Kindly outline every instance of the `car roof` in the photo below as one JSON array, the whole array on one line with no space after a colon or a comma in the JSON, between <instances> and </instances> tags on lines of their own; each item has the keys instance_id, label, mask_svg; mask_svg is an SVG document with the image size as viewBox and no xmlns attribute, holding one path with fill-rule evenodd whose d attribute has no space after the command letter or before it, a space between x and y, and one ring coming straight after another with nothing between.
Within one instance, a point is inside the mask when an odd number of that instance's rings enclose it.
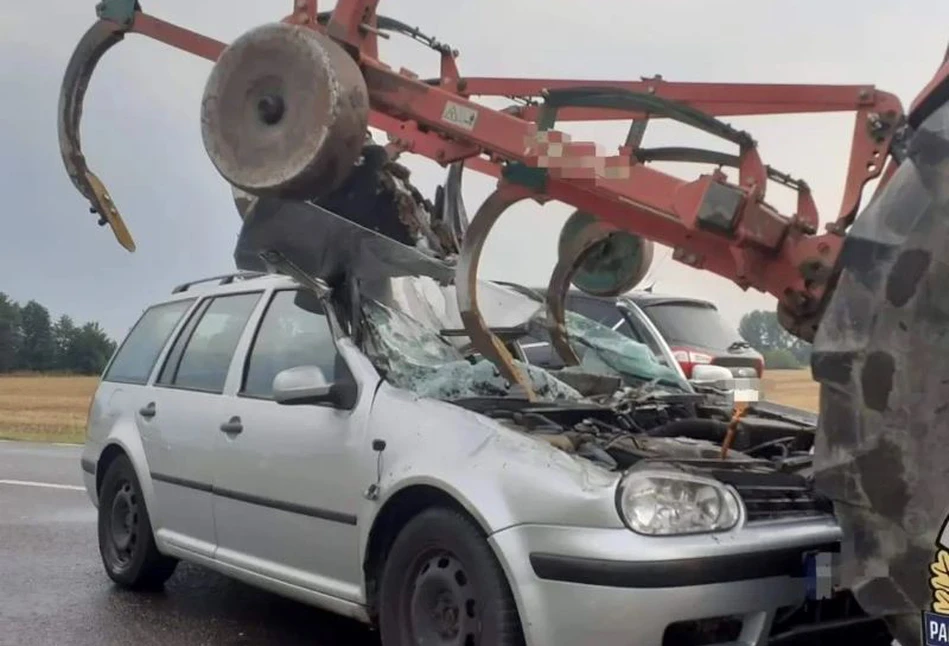
<instances>
[{"instance_id":1,"label":"car roof","mask_svg":"<svg viewBox=\"0 0 949 646\"><path fill-rule=\"evenodd\" d=\"M641 307L647 307L666 304L682 304L699 306L717 310L716 304L701 298L679 296L642 291L632 291L620 296L620 298L628 298Z\"/></svg>"},{"instance_id":2,"label":"car roof","mask_svg":"<svg viewBox=\"0 0 949 646\"><path fill-rule=\"evenodd\" d=\"M180 284L172 290L173 297L167 301L179 300L201 295L228 293L245 291L251 289L286 288L298 287L299 283L293 278L284 274L242 271L199 279ZM699 298L677 296L637 290L631 291L614 298L610 297L601 297L585 293L575 288L570 288L569 295L587 300L613 302L627 298L640 307L647 307L665 304L682 304L702 306L717 310L713 303ZM506 281L495 280L491 282L504 286L517 286L537 292L542 295L546 292L546 287L528 287Z\"/></svg>"},{"instance_id":3,"label":"car roof","mask_svg":"<svg viewBox=\"0 0 949 646\"><path fill-rule=\"evenodd\" d=\"M234 272L236 273L218 275L186 282L173 288L171 300L166 298L166 302L185 299L194 297L246 291L250 289L257 290L265 290L271 288L298 287L299 283L291 277L283 274L255 272Z\"/></svg>"}]
</instances>

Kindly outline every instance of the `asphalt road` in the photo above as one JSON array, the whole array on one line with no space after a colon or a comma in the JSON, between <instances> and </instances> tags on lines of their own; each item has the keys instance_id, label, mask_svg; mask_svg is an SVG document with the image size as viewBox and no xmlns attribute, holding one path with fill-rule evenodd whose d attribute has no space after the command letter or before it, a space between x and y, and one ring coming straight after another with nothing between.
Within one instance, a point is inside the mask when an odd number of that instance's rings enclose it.
<instances>
[{"instance_id":1,"label":"asphalt road","mask_svg":"<svg viewBox=\"0 0 949 646\"><path fill-rule=\"evenodd\" d=\"M111 646L241 645L378 646L378 638L359 623L344 619L251 587L199 567L181 564L161 593L131 593L117 589L103 572L97 549L94 508L81 486L79 448L0 442L0 646Z\"/></svg>"},{"instance_id":2,"label":"asphalt road","mask_svg":"<svg viewBox=\"0 0 949 646\"><path fill-rule=\"evenodd\" d=\"M193 565L181 564L161 592L145 594L124 591L115 587L102 570L97 547L95 509L81 486L78 447L38 445L0 441L0 646L128 646L223 646L240 645L379 646L378 638L363 625L257 589Z\"/></svg>"}]
</instances>

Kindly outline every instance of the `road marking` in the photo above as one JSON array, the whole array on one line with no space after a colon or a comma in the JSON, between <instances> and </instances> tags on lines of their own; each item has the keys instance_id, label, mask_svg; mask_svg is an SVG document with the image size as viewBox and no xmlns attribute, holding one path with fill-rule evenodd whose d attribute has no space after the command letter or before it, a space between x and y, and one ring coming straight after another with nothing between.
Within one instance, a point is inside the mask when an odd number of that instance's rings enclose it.
<instances>
[{"instance_id":1,"label":"road marking","mask_svg":"<svg viewBox=\"0 0 949 646\"><path fill-rule=\"evenodd\" d=\"M31 481L4 479L0 479L0 485L28 486L35 487L57 489L79 491L84 491L86 487L77 485L71 485Z\"/></svg>"}]
</instances>

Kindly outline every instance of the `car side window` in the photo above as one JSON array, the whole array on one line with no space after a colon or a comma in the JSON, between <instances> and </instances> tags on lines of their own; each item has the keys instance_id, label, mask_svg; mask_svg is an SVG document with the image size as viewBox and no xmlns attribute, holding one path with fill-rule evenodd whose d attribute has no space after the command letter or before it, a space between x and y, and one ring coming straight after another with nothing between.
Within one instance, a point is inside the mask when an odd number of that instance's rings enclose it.
<instances>
[{"instance_id":1,"label":"car side window","mask_svg":"<svg viewBox=\"0 0 949 646\"><path fill-rule=\"evenodd\" d=\"M335 382L347 368L338 353L328 319L317 299L300 290L282 290L275 293L262 319L249 353L245 369L245 376L241 394L246 396L262 398L273 398L273 379L281 371L298 366L315 366L321 369L329 382Z\"/></svg>"},{"instance_id":2,"label":"car side window","mask_svg":"<svg viewBox=\"0 0 949 646\"><path fill-rule=\"evenodd\" d=\"M616 330L648 346L658 361L664 365L669 365L669 361L663 352L658 340L655 335L649 332L639 315L635 313L635 310L627 310L626 321ZM634 327L629 325L630 318L634 323Z\"/></svg>"},{"instance_id":3,"label":"car side window","mask_svg":"<svg viewBox=\"0 0 949 646\"><path fill-rule=\"evenodd\" d=\"M578 297L571 294L567 296L565 303L567 309L580 314L585 317L612 329L624 319L614 302L608 301L595 300L590 298Z\"/></svg>"},{"instance_id":4,"label":"car side window","mask_svg":"<svg viewBox=\"0 0 949 646\"><path fill-rule=\"evenodd\" d=\"M176 343L163 370L159 383L179 388L216 393L222 393L234 352L248 320L261 296L260 292L215 296L183 331Z\"/></svg>"},{"instance_id":5,"label":"car side window","mask_svg":"<svg viewBox=\"0 0 949 646\"><path fill-rule=\"evenodd\" d=\"M188 299L152 306L145 311L131 330L114 357L103 378L107 381L135 384L145 384L165 344L184 314L190 309L196 299Z\"/></svg>"}]
</instances>

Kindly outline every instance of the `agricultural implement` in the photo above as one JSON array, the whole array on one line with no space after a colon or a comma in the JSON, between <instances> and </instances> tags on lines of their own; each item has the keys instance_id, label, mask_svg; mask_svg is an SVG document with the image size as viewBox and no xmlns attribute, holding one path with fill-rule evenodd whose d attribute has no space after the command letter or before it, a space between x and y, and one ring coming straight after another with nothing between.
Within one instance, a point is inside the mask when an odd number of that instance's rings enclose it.
<instances>
[{"instance_id":1,"label":"agricultural implement","mask_svg":"<svg viewBox=\"0 0 949 646\"><path fill-rule=\"evenodd\" d=\"M649 266L654 241L671 248L675 259L777 297L780 322L793 334L814 344L813 373L822 384L821 423L816 456L817 485L832 498L848 538L847 581L866 610L886 617L903 645L919 642L919 611L931 608L928 565L949 504L944 456L949 435L947 420L949 303L939 282L948 278L949 211L949 60L906 112L896 96L867 85L676 83L658 77L629 81L467 77L459 72L456 49L395 19L376 14L377 0L340 0L332 11L319 12L315 0L296 0L290 14L226 44L151 16L132 0L105 0L97 6L98 19L82 38L67 66L59 107L59 133L63 159L73 183L123 247L134 251L134 241L106 187L87 165L80 148L79 126L85 89L100 56L130 33L141 34L214 62L200 109L204 146L218 172L231 184L244 224L235 257L241 267L270 262L329 277L371 254L365 271L406 271L455 282L459 309L473 345L531 398L531 387L505 346L486 325L477 305L476 278L483 244L504 211L523 200L560 201L576 209L561 232L559 255L548 291L548 323L555 345L569 364L571 351L563 324L563 297L570 284L596 295L619 295L639 283ZM823 228L808 183L763 163L753 136L726 123L721 117L819 112L854 112L853 133L842 203ZM735 146L731 153L684 147L647 148L641 145L648 123L668 118L713 135ZM400 33L430 48L440 59L440 76L428 80L380 61L377 43ZM556 124L575 121L627 121L629 133L613 154L601 155L593 143L572 141ZM433 204L420 195L395 159L405 153L422 155L451 169ZM459 197L463 168L497 177L497 187L469 220ZM699 162L715 169L688 182L656 169L651 162ZM766 200L774 183L797 192L795 212L783 214ZM483 97L508 98L508 107L496 110L474 100ZM388 133L387 145L375 146L367 137L369 127ZM859 218L865 185L878 177L878 186ZM361 226L358 235L339 227L338 215ZM360 201L367 194L382 196L382 202Z\"/></svg>"}]
</instances>

